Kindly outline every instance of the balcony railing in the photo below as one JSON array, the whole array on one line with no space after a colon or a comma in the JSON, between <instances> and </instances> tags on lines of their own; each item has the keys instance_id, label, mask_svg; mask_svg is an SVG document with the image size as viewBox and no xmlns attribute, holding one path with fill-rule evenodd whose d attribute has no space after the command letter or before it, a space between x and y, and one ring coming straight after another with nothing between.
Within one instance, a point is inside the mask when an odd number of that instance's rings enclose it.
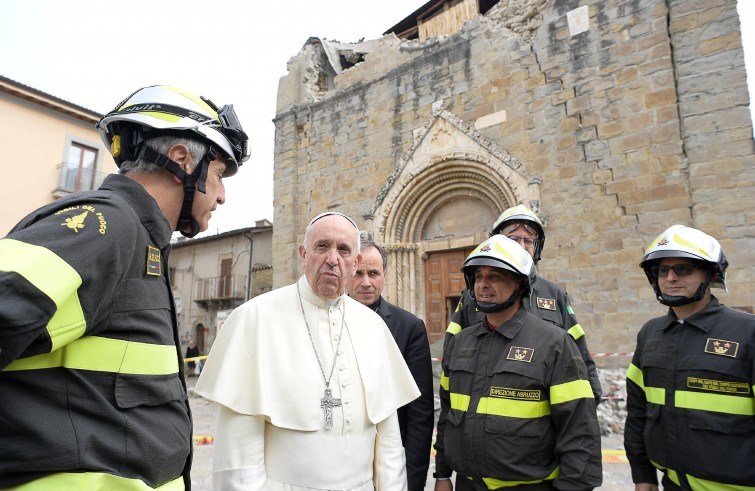
<instances>
[{"instance_id":1,"label":"balcony railing","mask_svg":"<svg viewBox=\"0 0 755 491\"><path fill-rule=\"evenodd\" d=\"M194 301L201 302L229 300L244 300L246 297L246 275L231 275L201 279L196 279L194 287Z\"/></svg>"},{"instance_id":2,"label":"balcony railing","mask_svg":"<svg viewBox=\"0 0 755 491\"><path fill-rule=\"evenodd\" d=\"M83 191L97 189L108 174L90 169L82 168L77 164L62 162L57 166L58 174L58 184L55 193L59 195L63 195L79 191Z\"/></svg>"}]
</instances>

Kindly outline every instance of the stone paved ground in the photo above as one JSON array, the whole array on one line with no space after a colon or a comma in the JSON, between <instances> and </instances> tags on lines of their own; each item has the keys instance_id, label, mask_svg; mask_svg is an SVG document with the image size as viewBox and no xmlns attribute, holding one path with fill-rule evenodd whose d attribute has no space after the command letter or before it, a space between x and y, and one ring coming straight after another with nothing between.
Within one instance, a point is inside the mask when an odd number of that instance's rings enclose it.
<instances>
[{"instance_id":1,"label":"stone paved ground","mask_svg":"<svg viewBox=\"0 0 755 491\"><path fill-rule=\"evenodd\" d=\"M191 396L190 402L194 417L195 431L194 461L192 473L192 491L212 491L212 443L202 443L203 437L210 441L214 434L214 423L215 405L198 396ZM623 452L622 435L613 434L603 437L603 463L604 485L597 489L605 491L627 491L633 488L630 476L629 466L626 462ZM431 465L427 483L425 490L431 490L435 487L432 475L433 469ZM189 391L195 385L196 378L188 378Z\"/></svg>"}]
</instances>

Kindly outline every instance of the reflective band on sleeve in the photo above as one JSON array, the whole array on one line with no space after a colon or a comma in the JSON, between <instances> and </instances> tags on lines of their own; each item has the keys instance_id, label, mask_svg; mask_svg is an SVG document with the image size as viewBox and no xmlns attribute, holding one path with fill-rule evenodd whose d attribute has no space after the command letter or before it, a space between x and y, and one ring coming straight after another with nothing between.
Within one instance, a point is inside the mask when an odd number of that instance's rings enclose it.
<instances>
[{"instance_id":1,"label":"reflective band on sleeve","mask_svg":"<svg viewBox=\"0 0 755 491\"><path fill-rule=\"evenodd\" d=\"M477 413L528 419L538 418L547 416L551 414L550 405L548 401L529 401L500 398L482 397L478 404Z\"/></svg>"},{"instance_id":2,"label":"reflective band on sleeve","mask_svg":"<svg viewBox=\"0 0 755 491\"><path fill-rule=\"evenodd\" d=\"M594 399L594 395L592 389L588 380L577 380L561 384L550 386L550 401L552 405L559 404L582 398Z\"/></svg>"},{"instance_id":3,"label":"reflective band on sleeve","mask_svg":"<svg viewBox=\"0 0 755 491\"><path fill-rule=\"evenodd\" d=\"M58 308L46 327L51 339L53 351L62 346L82 336L85 332L86 322L77 292L82 280L77 271L57 255L46 248L11 239L1 239L0 244L0 271L15 272L27 280L51 299Z\"/></svg>"},{"instance_id":4,"label":"reflective band on sleeve","mask_svg":"<svg viewBox=\"0 0 755 491\"><path fill-rule=\"evenodd\" d=\"M560 474L560 466L557 466L551 474L546 477L542 479L526 481L504 481L492 478L482 478L484 483L487 485L488 489L497 489L503 487L509 487L522 485L535 484L540 483L544 481L556 479Z\"/></svg>"},{"instance_id":5,"label":"reflective band on sleeve","mask_svg":"<svg viewBox=\"0 0 755 491\"><path fill-rule=\"evenodd\" d=\"M743 397L720 394L706 393L686 391L675 391L675 403L676 407L690 409L748 416L755 416L755 410L754 399L751 397Z\"/></svg>"},{"instance_id":6,"label":"reflective band on sleeve","mask_svg":"<svg viewBox=\"0 0 755 491\"><path fill-rule=\"evenodd\" d=\"M459 333L462 329L461 325L457 323L453 322L450 322L447 328L446 332L452 335L455 335Z\"/></svg>"},{"instance_id":7,"label":"reflective band on sleeve","mask_svg":"<svg viewBox=\"0 0 755 491\"><path fill-rule=\"evenodd\" d=\"M470 400L470 396L462 394L456 393L450 393L450 405L451 409L456 409L464 411L467 411L469 406Z\"/></svg>"},{"instance_id":8,"label":"reflective band on sleeve","mask_svg":"<svg viewBox=\"0 0 755 491\"><path fill-rule=\"evenodd\" d=\"M630 363L630 364L627 370L627 378L633 382L640 387L644 391L645 387L644 382L644 377L642 371L635 365Z\"/></svg>"},{"instance_id":9,"label":"reflective band on sleeve","mask_svg":"<svg viewBox=\"0 0 755 491\"><path fill-rule=\"evenodd\" d=\"M185 491L184 482L182 476L156 488L152 488L139 479L131 479L104 473L84 472L82 473L61 473L49 475L35 480L22 485L3 489L5 491L57 491L65 489L76 490L109 490L116 489L120 491Z\"/></svg>"},{"instance_id":10,"label":"reflective band on sleeve","mask_svg":"<svg viewBox=\"0 0 755 491\"><path fill-rule=\"evenodd\" d=\"M578 340L580 338L585 334L580 324L576 324L573 326L567 331L571 336L574 340Z\"/></svg>"},{"instance_id":11,"label":"reflective band on sleeve","mask_svg":"<svg viewBox=\"0 0 755 491\"><path fill-rule=\"evenodd\" d=\"M87 336L79 339L54 352L16 360L3 369L7 371L29 370L62 367L73 369L118 373L149 375L165 375L178 373L178 361L175 345L158 345L126 341L122 340L91 336Z\"/></svg>"},{"instance_id":12,"label":"reflective band on sleeve","mask_svg":"<svg viewBox=\"0 0 755 491\"><path fill-rule=\"evenodd\" d=\"M442 372L441 374L440 381L440 387L441 387L447 391L449 390L449 377Z\"/></svg>"}]
</instances>

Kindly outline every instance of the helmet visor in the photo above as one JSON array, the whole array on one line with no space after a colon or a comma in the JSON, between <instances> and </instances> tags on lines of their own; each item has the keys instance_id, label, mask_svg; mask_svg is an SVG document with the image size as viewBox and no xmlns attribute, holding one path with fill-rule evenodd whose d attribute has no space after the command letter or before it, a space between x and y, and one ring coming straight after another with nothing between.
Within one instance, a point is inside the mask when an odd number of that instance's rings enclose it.
<instances>
[{"instance_id":1,"label":"helmet visor","mask_svg":"<svg viewBox=\"0 0 755 491\"><path fill-rule=\"evenodd\" d=\"M538 238L539 235L537 230L532 226L522 222L514 222L505 226L499 230L498 234L507 236L521 227L535 238Z\"/></svg>"},{"instance_id":2,"label":"helmet visor","mask_svg":"<svg viewBox=\"0 0 755 491\"><path fill-rule=\"evenodd\" d=\"M232 104L223 106L218 112L218 115L221 126L220 131L230 143L234 153L234 158L239 165L250 158L250 151L248 143L248 136L244 131L234 110Z\"/></svg>"}]
</instances>

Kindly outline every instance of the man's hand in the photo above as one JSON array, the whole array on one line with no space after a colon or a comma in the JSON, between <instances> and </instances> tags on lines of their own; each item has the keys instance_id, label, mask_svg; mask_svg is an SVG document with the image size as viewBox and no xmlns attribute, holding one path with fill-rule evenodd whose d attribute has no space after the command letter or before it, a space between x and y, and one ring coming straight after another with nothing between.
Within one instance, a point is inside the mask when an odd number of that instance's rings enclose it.
<instances>
[{"instance_id":1,"label":"man's hand","mask_svg":"<svg viewBox=\"0 0 755 491\"><path fill-rule=\"evenodd\" d=\"M434 491L453 491L453 485L451 480L436 480L435 484Z\"/></svg>"},{"instance_id":2,"label":"man's hand","mask_svg":"<svg viewBox=\"0 0 755 491\"><path fill-rule=\"evenodd\" d=\"M635 491L658 491L658 485L654 484L646 483L635 483Z\"/></svg>"}]
</instances>

